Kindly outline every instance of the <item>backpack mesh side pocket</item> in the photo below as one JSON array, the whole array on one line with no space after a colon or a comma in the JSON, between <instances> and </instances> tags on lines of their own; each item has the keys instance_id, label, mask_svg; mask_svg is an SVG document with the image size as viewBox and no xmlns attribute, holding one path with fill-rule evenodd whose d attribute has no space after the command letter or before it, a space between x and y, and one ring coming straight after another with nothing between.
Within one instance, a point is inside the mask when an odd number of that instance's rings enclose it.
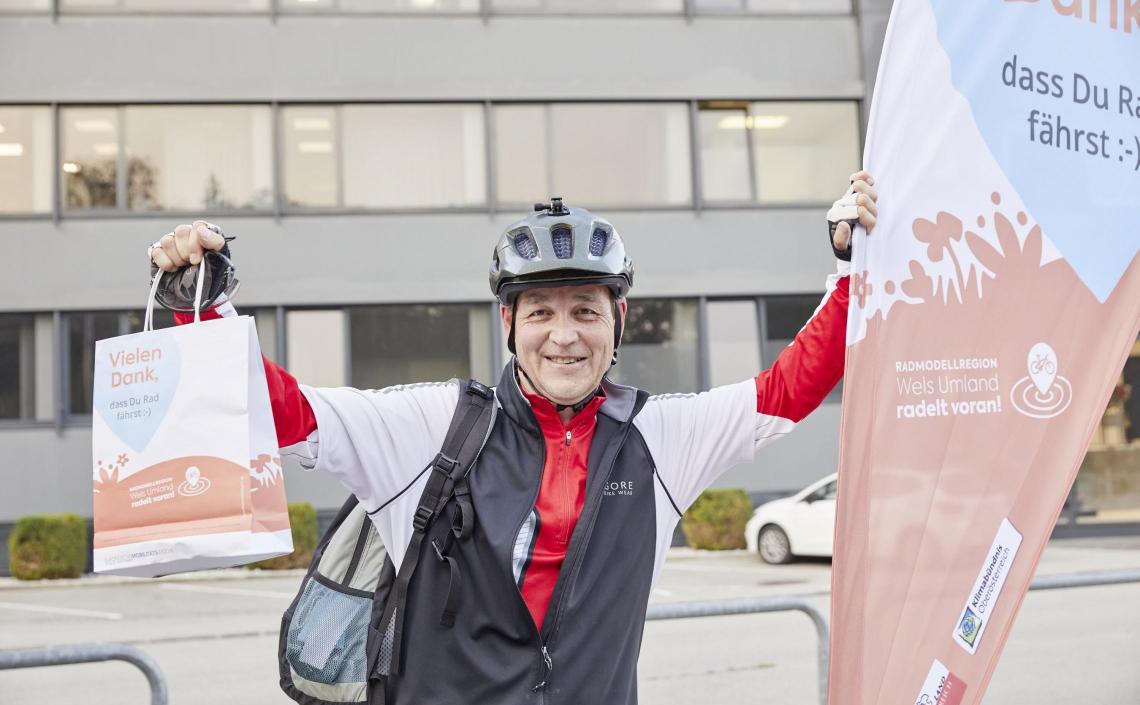
<instances>
[{"instance_id":1,"label":"backpack mesh side pocket","mask_svg":"<svg viewBox=\"0 0 1140 705\"><path fill-rule=\"evenodd\" d=\"M386 563L386 552L363 508L351 498L338 514L318 547L308 573L294 602L284 614L279 649L279 660L282 689L294 700L305 705L367 703L369 694L368 661L368 634L376 597L374 593L380 567Z\"/></svg>"},{"instance_id":2,"label":"backpack mesh side pocket","mask_svg":"<svg viewBox=\"0 0 1140 705\"><path fill-rule=\"evenodd\" d=\"M351 593L331 587L316 579L310 579L304 589L288 631L286 653L295 687L317 698L334 702L364 702L367 696L367 666L366 643L373 596L362 592Z\"/></svg>"}]
</instances>

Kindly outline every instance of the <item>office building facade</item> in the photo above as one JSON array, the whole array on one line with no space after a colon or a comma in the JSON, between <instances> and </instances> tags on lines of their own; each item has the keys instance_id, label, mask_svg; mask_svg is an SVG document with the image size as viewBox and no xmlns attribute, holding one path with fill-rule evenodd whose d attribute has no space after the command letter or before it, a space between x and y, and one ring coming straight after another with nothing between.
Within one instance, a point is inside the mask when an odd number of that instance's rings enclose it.
<instances>
[{"instance_id":1,"label":"office building facade","mask_svg":"<svg viewBox=\"0 0 1140 705\"><path fill-rule=\"evenodd\" d=\"M369 387L468 375L494 382L507 355L485 278L492 245L501 229L551 194L608 216L625 238L638 268L617 379L658 392L691 392L746 378L770 363L817 305L833 261L824 238L824 213L860 162L864 117L890 2L839 0L0 0L0 233L7 271L0 279L0 446L5 462L0 525L30 513L69 511L90 516L91 378L95 340L140 329L148 274L145 247L178 224L204 216L238 237L232 248L242 284L235 305L255 317L263 350L308 384ZM720 482L759 493L793 490L836 468L839 391L796 432ZM286 479L290 497L325 509L339 506L345 491L329 478L294 471Z\"/></svg>"}]
</instances>

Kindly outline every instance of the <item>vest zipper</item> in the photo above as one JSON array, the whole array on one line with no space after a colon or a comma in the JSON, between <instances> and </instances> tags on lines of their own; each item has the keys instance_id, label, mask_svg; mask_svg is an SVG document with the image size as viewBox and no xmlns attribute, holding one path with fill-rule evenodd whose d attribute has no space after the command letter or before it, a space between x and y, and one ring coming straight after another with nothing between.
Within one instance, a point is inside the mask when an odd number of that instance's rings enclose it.
<instances>
[{"instance_id":1,"label":"vest zipper","mask_svg":"<svg viewBox=\"0 0 1140 705\"><path fill-rule=\"evenodd\" d=\"M544 644L541 648L545 669L543 674L542 681L532 688L532 692L537 692L545 688L549 679L553 667L552 658L550 655L546 645Z\"/></svg>"},{"instance_id":2,"label":"vest zipper","mask_svg":"<svg viewBox=\"0 0 1140 705\"><path fill-rule=\"evenodd\" d=\"M508 576L514 588L535 640L539 646L543 669L540 681L532 688L532 692L542 691L547 686L552 668L552 660L548 652L547 647L524 599L520 588L513 575L513 553L508 556L507 564L508 568ZM514 531L513 536L517 537L530 514L534 509L540 492L545 471L546 455L546 445L545 438L540 435L539 443L541 458L539 479L529 504L527 512Z\"/></svg>"},{"instance_id":3,"label":"vest zipper","mask_svg":"<svg viewBox=\"0 0 1140 705\"><path fill-rule=\"evenodd\" d=\"M569 466L571 458L569 449L572 441L572 432L568 430L565 433L565 448L559 453L559 474L558 481L562 504L559 518L558 535L558 541L563 545L569 544L570 536L571 517L574 508L571 504L570 497L570 477ZM578 517L574 517L575 522Z\"/></svg>"},{"instance_id":4,"label":"vest zipper","mask_svg":"<svg viewBox=\"0 0 1140 705\"><path fill-rule=\"evenodd\" d=\"M594 527L600 509L604 486L611 475L616 464L617 457L625 443L633 424L632 419L626 421L624 427L618 431L618 438L610 441L617 444L616 449L598 484L595 492L587 497L583 513L588 514L583 539L578 546L570 546L576 549L572 557L568 551L566 560L572 560L570 573L565 575L566 580L576 579L581 559ZM555 595L552 595L552 604L555 609L551 616L548 608L547 617L544 621L544 629L548 629L546 638L541 640L544 655L548 657L547 648L552 645L557 633L562 612L563 593L558 592L564 577L561 570L559 579L555 587ZM552 670L552 662L547 662L548 669L541 685L545 686L550 678ZM567 568L564 561L563 571Z\"/></svg>"}]
</instances>

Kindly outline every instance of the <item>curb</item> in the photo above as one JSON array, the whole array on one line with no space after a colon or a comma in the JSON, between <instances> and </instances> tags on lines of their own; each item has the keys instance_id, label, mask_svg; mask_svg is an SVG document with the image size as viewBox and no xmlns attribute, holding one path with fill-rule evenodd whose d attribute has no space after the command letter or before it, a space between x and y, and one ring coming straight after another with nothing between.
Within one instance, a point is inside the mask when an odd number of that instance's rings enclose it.
<instances>
[{"instance_id":1,"label":"curb","mask_svg":"<svg viewBox=\"0 0 1140 705\"><path fill-rule=\"evenodd\" d=\"M144 578L120 576L87 575L79 578L65 579L22 581L11 577L0 578L0 591L51 588L95 587L124 585L141 585L167 582L172 583L208 581L238 581L290 577L302 578L306 573L306 569L262 570L253 570L242 568L231 568L195 572L156 578Z\"/></svg>"}]
</instances>

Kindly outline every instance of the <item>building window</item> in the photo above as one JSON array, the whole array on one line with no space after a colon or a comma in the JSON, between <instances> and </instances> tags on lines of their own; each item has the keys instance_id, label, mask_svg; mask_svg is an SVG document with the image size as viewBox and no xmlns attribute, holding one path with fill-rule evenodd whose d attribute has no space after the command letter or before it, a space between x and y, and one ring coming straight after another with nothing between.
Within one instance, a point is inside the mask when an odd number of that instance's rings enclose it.
<instances>
[{"instance_id":1,"label":"building window","mask_svg":"<svg viewBox=\"0 0 1140 705\"><path fill-rule=\"evenodd\" d=\"M745 104L712 109L703 108L699 111L698 122L702 176L702 197L705 202L734 202L749 203L753 201L755 192L754 173L751 164L748 130L731 128L726 125L745 124L749 113Z\"/></svg>"},{"instance_id":2,"label":"building window","mask_svg":"<svg viewBox=\"0 0 1140 705\"><path fill-rule=\"evenodd\" d=\"M340 387L346 384L345 362L346 358L346 316L344 311L339 309L322 310L294 310L286 312L286 355L287 369L300 382L315 387Z\"/></svg>"},{"instance_id":3,"label":"building window","mask_svg":"<svg viewBox=\"0 0 1140 705\"><path fill-rule=\"evenodd\" d=\"M52 0L0 0L0 14L9 13L43 13L50 12L52 4Z\"/></svg>"},{"instance_id":4,"label":"building window","mask_svg":"<svg viewBox=\"0 0 1140 705\"><path fill-rule=\"evenodd\" d=\"M65 12L78 13L131 13L135 12L146 13L259 13L268 11L271 0L60 0L61 10Z\"/></svg>"},{"instance_id":5,"label":"building window","mask_svg":"<svg viewBox=\"0 0 1140 705\"><path fill-rule=\"evenodd\" d=\"M340 193L339 164L338 109L334 107L316 106L289 106L281 109L282 156L284 197L286 205L296 207L337 207L343 203Z\"/></svg>"},{"instance_id":6,"label":"building window","mask_svg":"<svg viewBox=\"0 0 1140 705\"><path fill-rule=\"evenodd\" d=\"M685 104L617 103L591 104L505 105L494 109L496 188L497 201L505 207L518 207L548 198L551 194L563 196L569 205L591 208L613 206L684 206L692 203L688 109Z\"/></svg>"},{"instance_id":7,"label":"building window","mask_svg":"<svg viewBox=\"0 0 1140 705\"><path fill-rule=\"evenodd\" d=\"M617 382L638 387L653 393L699 392L698 361L698 307L696 301L667 299L637 299L630 301L617 365L609 374Z\"/></svg>"},{"instance_id":8,"label":"building window","mask_svg":"<svg viewBox=\"0 0 1140 705\"><path fill-rule=\"evenodd\" d=\"M766 336L764 344L764 367L770 367L779 355L792 341L797 333L804 327L821 303L822 295L804 295L781 296L767 297L763 302L765 309ZM842 392L842 381L831 392L825 400L839 402Z\"/></svg>"},{"instance_id":9,"label":"building window","mask_svg":"<svg viewBox=\"0 0 1140 705\"><path fill-rule=\"evenodd\" d=\"M850 13L852 9L851 0L692 0L696 12L712 14L748 13L769 14L821 14Z\"/></svg>"},{"instance_id":10,"label":"building window","mask_svg":"<svg viewBox=\"0 0 1140 705\"><path fill-rule=\"evenodd\" d=\"M69 395L68 414L75 416L87 416L91 414L93 401L92 397L95 345L96 341L117 336L125 333L121 314L116 312L102 312L98 313L66 313L66 325L68 364L68 383Z\"/></svg>"},{"instance_id":11,"label":"building window","mask_svg":"<svg viewBox=\"0 0 1140 705\"><path fill-rule=\"evenodd\" d=\"M484 116L482 105L347 105L339 108L342 148L343 206L374 209L471 207L486 204L486 169Z\"/></svg>"},{"instance_id":12,"label":"building window","mask_svg":"<svg viewBox=\"0 0 1140 705\"><path fill-rule=\"evenodd\" d=\"M0 213L32 214L51 212L52 170L52 142L51 109L44 107L0 107Z\"/></svg>"},{"instance_id":13,"label":"building window","mask_svg":"<svg viewBox=\"0 0 1140 705\"><path fill-rule=\"evenodd\" d=\"M486 383L494 381L491 358L491 327L490 308L484 305L446 304L421 304L356 307L348 309L351 334L351 385L360 388L381 388L398 384L474 377Z\"/></svg>"},{"instance_id":14,"label":"building window","mask_svg":"<svg viewBox=\"0 0 1140 705\"><path fill-rule=\"evenodd\" d=\"M378 13L477 13L480 9L480 0L278 0L281 11L302 13L309 12Z\"/></svg>"},{"instance_id":15,"label":"building window","mask_svg":"<svg viewBox=\"0 0 1140 705\"><path fill-rule=\"evenodd\" d=\"M270 209L273 203L273 151L270 107L264 106L129 106L123 109L123 129L128 159L128 209L133 210L198 210Z\"/></svg>"},{"instance_id":16,"label":"building window","mask_svg":"<svg viewBox=\"0 0 1140 705\"><path fill-rule=\"evenodd\" d=\"M507 13L601 14L655 14L666 13L679 14L684 11L683 0L491 0L492 11Z\"/></svg>"},{"instance_id":17,"label":"building window","mask_svg":"<svg viewBox=\"0 0 1140 705\"><path fill-rule=\"evenodd\" d=\"M0 314L0 420L24 420L36 418L35 379L36 375L35 316L22 314Z\"/></svg>"},{"instance_id":18,"label":"building window","mask_svg":"<svg viewBox=\"0 0 1140 705\"><path fill-rule=\"evenodd\" d=\"M145 310L138 310L128 312L124 314L126 323L126 333L135 333L142 332L145 318ZM171 311L156 305L153 313L154 327L157 330L172 327L176 325Z\"/></svg>"},{"instance_id":19,"label":"building window","mask_svg":"<svg viewBox=\"0 0 1140 705\"><path fill-rule=\"evenodd\" d=\"M273 198L273 153L270 109L266 106L130 106L119 108L68 108L63 110L63 169L65 182L65 207L72 210L101 209L213 211L272 208Z\"/></svg>"},{"instance_id":20,"label":"building window","mask_svg":"<svg viewBox=\"0 0 1140 705\"><path fill-rule=\"evenodd\" d=\"M860 160L858 104L854 101L834 102L764 102L710 101L701 103L699 121L703 184L702 193L706 202L731 204L740 202L767 204L821 203L831 201L836 191L835 173L847 174L857 170Z\"/></svg>"},{"instance_id":21,"label":"building window","mask_svg":"<svg viewBox=\"0 0 1140 705\"><path fill-rule=\"evenodd\" d=\"M118 177L120 146L120 110L116 108L66 108L61 111L62 134L61 139L63 190L63 206L68 209L109 209L118 207Z\"/></svg>"},{"instance_id":22,"label":"building window","mask_svg":"<svg viewBox=\"0 0 1140 705\"><path fill-rule=\"evenodd\" d=\"M1089 452L1107 449L1129 449L1134 460L1140 460L1140 340L1137 340L1133 345L1120 376L1117 380L1100 423L1094 432Z\"/></svg>"},{"instance_id":23,"label":"building window","mask_svg":"<svg viewBox=\"0 0 1140 705\"><path fill-rule=\"evenodd\" d=\"M761 370L761 358L757 303L752 299L733 301L710 301L706 303L706 327L708 339L709 384L713 387L740 382L755 376Z\"/></svg>"}]
</instances>

